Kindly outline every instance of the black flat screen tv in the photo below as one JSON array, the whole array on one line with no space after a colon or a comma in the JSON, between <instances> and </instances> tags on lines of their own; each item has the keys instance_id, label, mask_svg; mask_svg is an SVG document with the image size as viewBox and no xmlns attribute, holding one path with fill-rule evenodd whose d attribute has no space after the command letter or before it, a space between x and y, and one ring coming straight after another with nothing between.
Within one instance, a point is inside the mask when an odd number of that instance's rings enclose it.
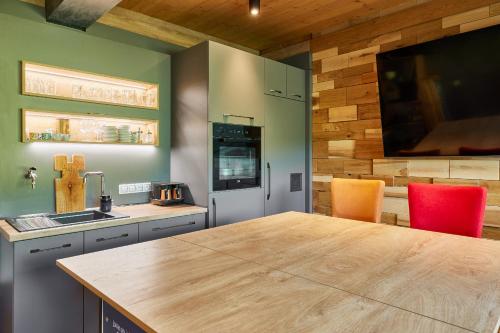
<instances>
[{"instance_id":1,"label":"black flat screen tv","mask_svg":"<svg viewBox=\"0 0 500 333\"><path fill-rule=\"evenodd\" d=\"M500 25L495 27L479 30L378 54L377 59L384 151L386 157L437 156L471 156L500 155Z\"/></svg>"}]
</instances>

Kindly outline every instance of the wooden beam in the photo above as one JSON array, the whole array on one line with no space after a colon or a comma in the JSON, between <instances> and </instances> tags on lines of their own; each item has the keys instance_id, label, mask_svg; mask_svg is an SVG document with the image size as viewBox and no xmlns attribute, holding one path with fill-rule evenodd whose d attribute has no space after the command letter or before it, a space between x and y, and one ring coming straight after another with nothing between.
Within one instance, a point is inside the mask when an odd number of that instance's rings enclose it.
<instances>
[{"instance_id":1,"label":"wooden beam","mask_svg":"<svg viewBox=\"0 0 500 333\"><path fill-rule=\"evenodd\" d=\"M168 43L185 47L190 47L207 40L217 42L229 46L240 49L253 54L259 54L259 51L245 47L235 43L230 42L174 24L120 7L115 7L106 14L101 17L97 22L115 28L138 34L147 37L159 40ZM43 7L45 6L45 0L19 0L21 1Z\"/></svg>"}]
</instances>

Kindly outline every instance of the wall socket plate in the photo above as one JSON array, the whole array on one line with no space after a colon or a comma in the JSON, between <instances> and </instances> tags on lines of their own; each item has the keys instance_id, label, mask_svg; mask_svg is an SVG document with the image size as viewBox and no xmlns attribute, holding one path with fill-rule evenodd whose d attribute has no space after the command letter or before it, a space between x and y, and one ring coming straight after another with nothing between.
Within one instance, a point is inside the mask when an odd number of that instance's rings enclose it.
<instances>
[{"instance_id":1,"label":"wall socket plate","mask_svg":"<svg viewBox=\"0 0 500 333\"><path fill-rule=\"evenodd\" d=\"M134 183L130 184L120 184L119 187L119 195L126 194L143 193L152 191L151 190L151 183Z\"/></svg>"}]
</instances>

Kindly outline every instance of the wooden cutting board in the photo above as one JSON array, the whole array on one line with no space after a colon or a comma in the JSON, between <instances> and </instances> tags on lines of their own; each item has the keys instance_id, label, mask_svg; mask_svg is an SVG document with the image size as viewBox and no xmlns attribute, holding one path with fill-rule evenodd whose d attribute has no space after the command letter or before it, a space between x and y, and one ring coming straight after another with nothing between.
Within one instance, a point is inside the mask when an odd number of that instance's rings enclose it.
<instances>
[{"instance_id":1,"label":"wooden cutting board","mask_svg":"<svg viewBox=\"0 0 500 333\"><path fill-rule=\"evenodd\" d=\"M65 213L85 210L85 186L82 178L79 173L85 170L85 159L83 155L72 155L72 161L68 161L68 157L65 155L56 155L54 158L54 169L57 171L61 171L61 178L55 178L55 185L56 207L56 213Z\"/></svg>"}]
</instances>

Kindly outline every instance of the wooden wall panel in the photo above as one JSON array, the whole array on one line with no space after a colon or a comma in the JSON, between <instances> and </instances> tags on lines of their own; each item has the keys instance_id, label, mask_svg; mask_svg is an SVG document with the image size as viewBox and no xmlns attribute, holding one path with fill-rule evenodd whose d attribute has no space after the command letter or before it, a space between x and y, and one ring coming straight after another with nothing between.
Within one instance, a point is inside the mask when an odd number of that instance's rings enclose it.
<instances>
[{"instance_id":1,"label":"wooden wall panel","mask_svg":"<svg viewBox=\"0 0 500 333\"><path fill-rule=\"evenodd\" d=\"M485 220L484 237L500 237L500 163L499 159L397 159L384 159L381 127L376 60L377 53L444 37L500 23L500 1L476 0L442 0L438 1L427 1L420 5L353 26L343 30L321 35L311 41L314 62L313 91L313 170L314 212L320 214L331 214L329 198L330 182L333 177L371 179L382 179L387 186L383 218L384 223L409 226L409 217L406 186L411 182L417 183L482 186L488 189L488 205Z\"/></svg>"}]
</instances>

